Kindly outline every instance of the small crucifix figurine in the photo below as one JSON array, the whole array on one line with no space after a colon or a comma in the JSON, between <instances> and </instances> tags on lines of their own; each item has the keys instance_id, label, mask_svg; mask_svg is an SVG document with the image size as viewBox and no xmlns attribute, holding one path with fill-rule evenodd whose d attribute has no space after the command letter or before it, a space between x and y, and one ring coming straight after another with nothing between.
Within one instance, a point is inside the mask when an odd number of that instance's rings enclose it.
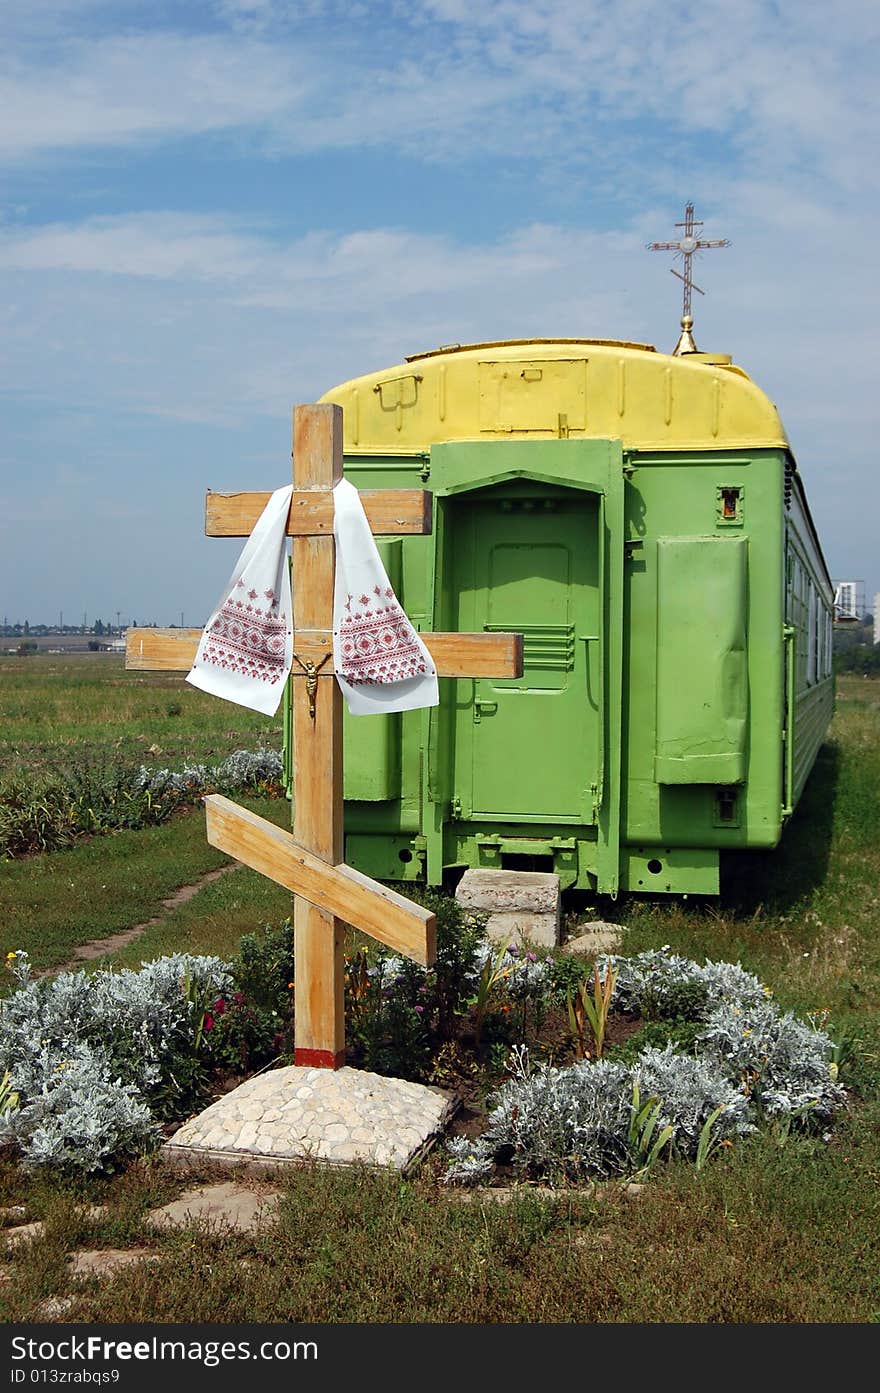
<instances>
[{"instance_id":1,"label":"small crucifix figurine","mask_svg":"<svg viewBox=\"0 0 880 1393\"><path fill-rule=\"evenodd\" d=\"M206 798L208 842L294 892L295 948L295 1064L338 1069L345 1061L343 935L349 923L426 967L433 963L436 951L435 915L344 864L342 757L342 698L333 667L333 607L335 564L332 488L342 479L342 411L336 405L305 405L294 408L293 488L287 532L292 538L294 661L291 709L294 782L293 835L217 794ZM421 634L440 676L521 676L522 636L518 634ZM431 529L431 495L420 490L376 490L362 495L366 515L374 534L428 533ZM127 668L185 670L193 662L200 631L130 630L127 640ZM207 535L248 536L267 500L268 494L208 495Z\"/></svg>"}]
</instances>

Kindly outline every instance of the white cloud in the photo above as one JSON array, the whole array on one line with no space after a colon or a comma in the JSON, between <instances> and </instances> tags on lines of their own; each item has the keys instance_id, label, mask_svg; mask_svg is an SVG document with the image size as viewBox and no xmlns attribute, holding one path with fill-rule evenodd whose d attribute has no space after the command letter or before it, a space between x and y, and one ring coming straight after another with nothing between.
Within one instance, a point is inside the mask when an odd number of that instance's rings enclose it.
<instances>
[{"instance_id":1,"label":"white cloud","mask_svg":"<svg viewBox=\"0 0 880 1393\"><path fill-rule=\"evenodd\" d=\"M0 99L8 116L0 133L0 157L16 162L38 151L115 147L215 132L250 132L276 153L364 148L394 148L426 160L457 160L484 152L525 157L572 172L616 170L633 134L659 160L683 140L694 165L709 168L720 150L767 175L793 161L839 187L876 186L874 162L865 157L878 116L877 52L878 20L871 7L841 0L829 29L827 9L808 3L781 9L762 0L668 4L663 0L491 0L477 7L450 0L412 6L284 5L227 1L199 31L149 25L149 9L138 7L141 30L105 31L92 38L63 37L34 59L32 47L9 48L0 81ZM701 138L716 144L701 155Z\"/></svg>"},{"instance_id":2,"label":"white cloud","mask_svg":"<svg viewBox=\"0 0 880 1393\"><path fill-rule=\"evenodd\" d=\"M258 239L236 234L232 218L228 228L213 218L158 212L135 215L94 217L82 223L0 229L0 266L25 271L63 271L164 279L188 276L197 279L234 279L251 272L263 253Z\"/></svg>"},{"instance_id":3,"label":"white cloud","mask_svg":"<svg viewBox=\"0 0 880 1393\"><path fill-rule=\"evenodd\" d=\"M56 51L51 64L8 57L0 72L0 104L6 114L0 130L0 157L17 162L39 151L109 146L258 125L287 114L311 87L296 57L255 41L243 42L228 35L187 36L155 32L86 41L68 40Z\"/></svg>"},{"instance_id":4,"label":"white cloud","mask_svg":"<svg viewBox=\"0 0 880 1393\"><path fill-rule=\"evenodd\" d=\"M574 335L585 327L601 336L631 312L625 296L605 286L610 267L621 267L643 253L635 235L576 233L546 225L527 226L485 245L391 229L354 230L342 235L316 232L290 241L240 227L237 219L215 220L165 212L0 233L0 288L8 292L2 322L8 388L97 406L109 400L118 406L182 420L239 419L246 412L284 413L296 393L319 394L337 380L439 342L548 333Z\"/></svg>"},{"instance_id":5,"label":"white cloud","mask_svg":"<svg viewBox=\"0 0 880 1393\"><path fill-rule=\"evenodd\" d=\"M236 423L254 411L268 418L284 417L292 401L319 394L340 379L396 362L404 355L444 342L547 335L633 338L672 347L679 290L663 273L668 258L647 254L644 236L671 235L654 213L641 214L636 227L600 232L533 223L486 242L382 228L286 239L241 221L158 211L0 234L1 315L5 387L48 402L143 413L167 420ZM698 342L733 351L778 400L785 418L817 412L829 421L837 408L827 393L828 359L848 362L843 391L851 412L870 413L871 393L861 395L872 354L875 312L863 291L873 244L869 219L848 224L848 261L826 277L828 239L836 226L826 211L798 195L787 201L754 183L736 191L752 215L708 230L732 234L733 246L694 268L712 294L696 303ZM801 259L797 279L788 274L793 254Z\"/></svg>"}]
</instances>

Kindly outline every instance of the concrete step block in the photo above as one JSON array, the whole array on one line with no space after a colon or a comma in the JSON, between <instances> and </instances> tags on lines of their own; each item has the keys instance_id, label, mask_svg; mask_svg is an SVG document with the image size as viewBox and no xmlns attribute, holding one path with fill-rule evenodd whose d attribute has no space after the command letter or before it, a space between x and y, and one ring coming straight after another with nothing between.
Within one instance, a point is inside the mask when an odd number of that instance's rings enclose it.
<instances>
[{"instance_id":1,"label":"concrete step block","mask_svg":"<svg viewBox=\"0 0 880 1393\"><path fill-rule=\"evenodd\" d=\"M487 869L479 868L466 870L455 892L455 898L464 909L487 915L486 930L487 936L492 943L512 942L520 946L555 947L560 943L560 876L552 873Z\"/></svg>"},{"instance_id":2,"label":"concrete step block","mask_svg":"<svg viewBox=\"0 0 880 1393\"><path fill-rule=\"evenodd\" d=\"M558 913L560 899L560 877L553 873L478 868L466 870L457 887L455 897L462 906L491 912L523 910L534 913Z\"/></svg>"}]
</instances>

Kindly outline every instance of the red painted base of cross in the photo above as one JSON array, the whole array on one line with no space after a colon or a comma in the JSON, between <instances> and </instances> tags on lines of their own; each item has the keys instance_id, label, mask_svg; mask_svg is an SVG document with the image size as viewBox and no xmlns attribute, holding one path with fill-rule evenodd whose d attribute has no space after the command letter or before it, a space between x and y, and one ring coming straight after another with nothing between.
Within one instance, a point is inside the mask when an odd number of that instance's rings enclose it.
<instances>
[{"instance_id":1,"label":"red painted base of cross","mask_svg":"<svg viewBox=\"0 0 880 1393\"><path fill-rule=\"evenodd\" d=\"M436 951L435 915L344 864L342 761L342 699L331 662L334 578L333 487L342 477L342 411L336 405L306 405L295 407L293 437L293 491L288 528L292 541L294 651L300 661L293 674L291 710L294 786L292 835L215 794L206 799L207 832L210 843L294 892L295 1064L336 1069L345 1062L343 937L346 924L351 924L426 967L433 963ZM521 676L523 638L518 634L422 634L440 676ZM431 531L431 495L421 490L376 490L362 495L366 513L374 534L426 533ZM127 637L127 667L189 670L200 635L198 631L132 630ZM208 495L206 532L210 535L249 535L269 495L264 494ZM303 667L320 665L320 672L309 677Z\"/></svg>"}]
</instances>

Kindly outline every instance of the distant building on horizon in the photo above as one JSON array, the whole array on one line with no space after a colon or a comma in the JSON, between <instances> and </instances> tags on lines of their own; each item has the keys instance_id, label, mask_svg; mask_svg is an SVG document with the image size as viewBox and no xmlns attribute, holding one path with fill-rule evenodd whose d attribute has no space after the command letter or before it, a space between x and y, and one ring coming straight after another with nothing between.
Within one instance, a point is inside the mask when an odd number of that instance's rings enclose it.
<instances>
[{"instance_id":1,"label":"distant building on horizon","mask_svg":"<svg viewBox=\"0 0 880 1393\"><path fill-rule=\"evenodd\" d=\"M863 618L865 610L865 602L864 595L865 591L864 580L834 580L834 620L838 623L848 623L859 622Z\"/></svg>"}]
</instances>

